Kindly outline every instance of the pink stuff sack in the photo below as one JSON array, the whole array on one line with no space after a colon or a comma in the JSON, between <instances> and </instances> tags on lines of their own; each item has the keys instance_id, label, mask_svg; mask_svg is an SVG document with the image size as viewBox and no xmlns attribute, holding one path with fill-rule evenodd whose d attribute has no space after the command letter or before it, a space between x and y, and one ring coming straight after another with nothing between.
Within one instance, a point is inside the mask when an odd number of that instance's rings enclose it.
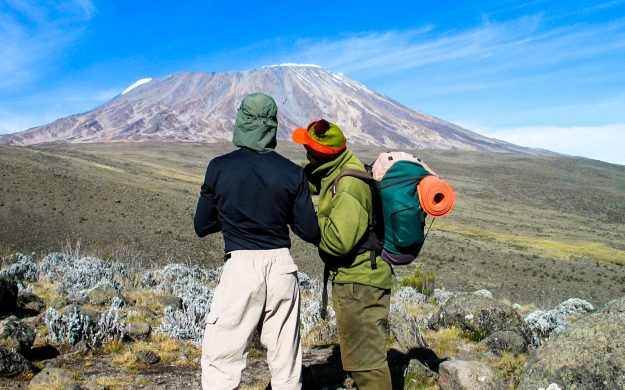
<instances>
[{"instance_id":1,"label":"pink stuff sack","mask_svg":"<svg viewBox=\"0 0 625 390\"><path fill-rule=\"evenodd\" d=\"M419 165L432 174L438 176L429 166L418 158L406 152L385 152L380 154L376 160L372 165L372 176L377 181L381 181L383 177L393 164L398 161L409 161Z\"/></svg>"}]
</instances>

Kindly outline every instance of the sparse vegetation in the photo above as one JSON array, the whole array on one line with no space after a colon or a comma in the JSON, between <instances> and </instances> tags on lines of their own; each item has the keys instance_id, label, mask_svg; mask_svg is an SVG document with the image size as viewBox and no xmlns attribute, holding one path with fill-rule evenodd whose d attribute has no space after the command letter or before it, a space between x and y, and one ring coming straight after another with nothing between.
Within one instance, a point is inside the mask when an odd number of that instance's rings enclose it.
<instances>
[{"instance_id":1,"label":"sparse vegetation","mask_svg":"<svg viewBox=\"0 0 625 390\"><path fill-rule=\"evenodd\" d=\"M435 274L431 273L425 272L419 269L416 269L411 276L407 276L402 278L400 283L402 287L403 286L411 287L413 288L422 294L429 296L433 294L435 286Z\"/></svg>"}]
</instances>

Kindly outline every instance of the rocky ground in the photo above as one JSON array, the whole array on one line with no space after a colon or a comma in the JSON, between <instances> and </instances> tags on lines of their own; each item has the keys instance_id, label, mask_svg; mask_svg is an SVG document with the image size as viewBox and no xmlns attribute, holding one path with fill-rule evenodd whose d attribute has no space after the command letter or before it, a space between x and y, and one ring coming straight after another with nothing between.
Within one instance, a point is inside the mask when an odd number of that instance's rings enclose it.
<instances>
[{"instance_id":1,"label":"rocky ground","mask_svg":"<svg viewBox=\"0 0 625 390\"><path fill-rule=\"evenodd\" d=\"M17 254L2 257L0 281L0 387L10 389L199 389L199 347L205 318L220 271L173 263L159 269L90 257L76 251L42 256ZM584 300L572 298L549 310L541 311L497 299L487 290L460 292L427 289L426 274L416 273L393 289L388 335L388 356L395 389L622 389L625 385L625 297L597 309ZM351 389L351 382L342 370L332 309L327 322L319 318L321 282L299 272L302 295L302 328L304 352L304 389ZM265 389L270 381L264 349L256 337L244 374L241 389Z\"/></svg>"}]
</instances>

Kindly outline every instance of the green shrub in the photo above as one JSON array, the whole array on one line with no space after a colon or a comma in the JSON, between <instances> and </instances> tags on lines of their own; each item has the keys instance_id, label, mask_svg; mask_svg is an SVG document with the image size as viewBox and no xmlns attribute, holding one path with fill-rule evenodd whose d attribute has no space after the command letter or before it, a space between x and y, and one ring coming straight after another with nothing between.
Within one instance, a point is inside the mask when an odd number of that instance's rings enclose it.
<instances>
[{"instance_id":1,"label":"green shrub","mask_svg":"<svg viewBox=\"0 0 625 390\"><path fill-rule=\"evenodd\" d=\"M407 286L412 287L421 293L427 296L431 296L433 294L435 286L435 274L425 272L419 269L416 269L412 276L407 276L403 278L400 282L401 286Z\"/></svg>"}]
</instances>

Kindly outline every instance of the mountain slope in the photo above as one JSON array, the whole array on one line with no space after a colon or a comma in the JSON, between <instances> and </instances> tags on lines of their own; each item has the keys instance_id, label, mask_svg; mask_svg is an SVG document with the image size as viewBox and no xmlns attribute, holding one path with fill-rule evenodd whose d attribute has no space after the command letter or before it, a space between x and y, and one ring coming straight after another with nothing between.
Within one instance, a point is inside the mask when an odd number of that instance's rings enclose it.
<instances>
[{"instance_id":1,"label":"mountain slope","mask_svg":"<svg viewBox=\"0 0 625 390\"><path fill-rule=\"evenodd\" d=\"M264 92L274 97L279 108L278 139L289 139L292 129L306 125L312 120L323 117L335 122L342 127L351 143L377 145L393 148L426 148L470 150L512 151L537 154L545 152L517 146L480 135L424 113L413 110L342 75L332 73L314 65L279 65L243 72L215 73L181 73L157 79L143 79L109 102L91 111L61 119L49 124L11 135L0 136L0 143L19 145L50 143L72 143L118 141L189 141L214 142L230 140L236 109L245 95L252 92Z\"/></svg>"}]
</instances>

